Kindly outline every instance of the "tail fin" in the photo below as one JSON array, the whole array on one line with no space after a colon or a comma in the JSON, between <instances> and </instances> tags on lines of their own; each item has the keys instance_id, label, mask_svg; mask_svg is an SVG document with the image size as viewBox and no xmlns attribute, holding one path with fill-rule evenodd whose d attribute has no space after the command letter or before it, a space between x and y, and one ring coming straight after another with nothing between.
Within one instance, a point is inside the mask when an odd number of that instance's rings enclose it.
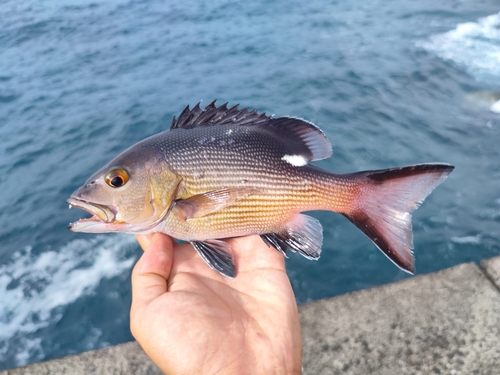
<instances>
[{"instance_id":1,"label":"tail fin","mask_svg":"<svg viewBox=\"0 0 500 375\"><path fill-rule=\"evenodd\" d=\"M411 213L418 207L434 188L444 181L454 167L446 164L421 164L398 168L374 171L367 171L354 174L353 177L360 178L361 183L360 194L351 211L344 215L366 234L388 258L403 270L413 274L415 270L414 263L412 234Z\"/></svg>"}]
</instances>

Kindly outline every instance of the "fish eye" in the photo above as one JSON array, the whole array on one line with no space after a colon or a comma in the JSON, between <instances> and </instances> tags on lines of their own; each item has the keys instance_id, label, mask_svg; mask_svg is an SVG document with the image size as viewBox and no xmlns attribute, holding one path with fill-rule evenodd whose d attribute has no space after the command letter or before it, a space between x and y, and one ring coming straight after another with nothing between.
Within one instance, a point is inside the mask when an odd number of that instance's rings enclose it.
<instances>
[{"instance_id":1,"label":"fish eye","mask_svg":"<svg viewBox=\"0 0 500 375\"><path fill-rule=\"evenodd\" d=\"M116 188L124 186L129 180L129 175L127 171L121 168L115 168L111 170L105 175L105 182L111 187Z\"/></svg>"}]
</instances>

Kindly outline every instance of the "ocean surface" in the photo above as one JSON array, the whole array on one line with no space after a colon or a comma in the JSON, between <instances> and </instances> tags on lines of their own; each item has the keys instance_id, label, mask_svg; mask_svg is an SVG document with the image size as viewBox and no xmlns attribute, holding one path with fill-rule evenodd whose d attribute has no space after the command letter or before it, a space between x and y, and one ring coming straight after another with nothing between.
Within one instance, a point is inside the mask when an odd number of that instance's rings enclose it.
<instances>
[{"instance_id":1,"label":"ocean surface","mask_svg":"<svg viewBox=\"0 0 500 375\"><path fill-rule=\"evenodd\" d=\"M435 190L414 215L414 239L417 275L500 254L500 114L493 112L500 88L500 6L497 0L420 0L367 0L353 1L297 0L215 1L109 0L3 0L0 4L0 369L21 365L129 341L130 272L141 253L132 236L77 234L67 231L67 224L87 214L78 210L68 210L65 200L91 173L125 148L168 127L171 119L187 105L206 104L213 100L257 108L270 114L298 116L318 124L332 142L334 152L331 158L314 164L332 171L343 172L385 168L423 162L447 162L457 167L447 180ZM297 255L287 260L288 271L299 303L412 277L399 270L356 228L339 214L314 212L324 225L324 249L319 262L309 261Z\"/></svg>"}]
</instances>

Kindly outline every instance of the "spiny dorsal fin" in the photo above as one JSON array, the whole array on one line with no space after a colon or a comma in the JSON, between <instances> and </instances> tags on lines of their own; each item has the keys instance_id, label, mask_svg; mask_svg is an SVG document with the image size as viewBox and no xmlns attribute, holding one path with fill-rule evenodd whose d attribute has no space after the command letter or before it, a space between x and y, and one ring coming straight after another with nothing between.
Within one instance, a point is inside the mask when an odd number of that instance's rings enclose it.
<instances>
[{"instance_id":1,"label":"spiny dorsal fin","mask_svg":"<svg viewBox=\"0 0 500 375\"><path fill-rule=\"evenodd\" d=\"M191 109L187 106L177 118L173 118L170 129L182 128L187 129L194 128L199 126L224 125L258 126L265 132L270 133L290 151L284 156L285 160L291 160L293 165L302 165L310 161L328 158L332 153L331 144L322 131L312 123L302 119L293 117L286 117L274 118L263 113L257 113L257 109L251 110L247 108L239 109L237 104L229 109L226 102L217 108L214 101L201 110L199 103Z\"/></svg>"},{"instance_id":2,"label":"spiny dorsal fin","mask_svg":"<svg viewBox=\"0 0 500 375\"><path fill-rule=\"evenodd\" d=\"M191 110L188 106L183 110L178 119L174 117L171 124L170 129L183 128L192 128L205 125L222 125L227 124L250 125L248 124L256 125L267 121L272 118L272 116L268 116L264 113L259 114L256 109L250 111L248 108L239 109L237 105L227 109L227 102L218 107L215 105L216 99L203 109L200 108L200 102Z\"/></svg>"}]
</instances>

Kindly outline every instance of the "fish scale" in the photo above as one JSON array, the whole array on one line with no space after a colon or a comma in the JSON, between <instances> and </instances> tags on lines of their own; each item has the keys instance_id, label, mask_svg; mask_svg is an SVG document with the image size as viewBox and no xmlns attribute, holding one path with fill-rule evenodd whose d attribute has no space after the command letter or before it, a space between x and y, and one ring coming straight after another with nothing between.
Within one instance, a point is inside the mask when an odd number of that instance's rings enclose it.
<instances>
[{"instance_id":1,"label":"fish scale","mask_svg":"<svg viewBox=\"0 0 500 375\"><path fill-rule=\"evenodd\" d=\"M143 233L162 232L191 243L206 263L224 276L235 277L236 273L231 248L224 239L258 233L265 242L286 255L287 250L298 252L310 259L319 259L322 243L322 228L319 221L300 212L315 210L326 210L343 214L374 242L392 262L407 272L414 272L411 214L432 190L445 179L454 167L444 163L422 164L396 168L339 175L308 165L310 161L325 159L332 154L331 144L319 128L306 120L290 117L275 118L237 107L217 106L214 101L202 110L198 104L192 110L187 106L178 119L174 117L170 129L148 138L129 148L91 176L83 186L74 193L68 201L72 205L90 211L94 216L69 225L71 230L85 232L114 232Z\"/></svg>"}]
</instances>

